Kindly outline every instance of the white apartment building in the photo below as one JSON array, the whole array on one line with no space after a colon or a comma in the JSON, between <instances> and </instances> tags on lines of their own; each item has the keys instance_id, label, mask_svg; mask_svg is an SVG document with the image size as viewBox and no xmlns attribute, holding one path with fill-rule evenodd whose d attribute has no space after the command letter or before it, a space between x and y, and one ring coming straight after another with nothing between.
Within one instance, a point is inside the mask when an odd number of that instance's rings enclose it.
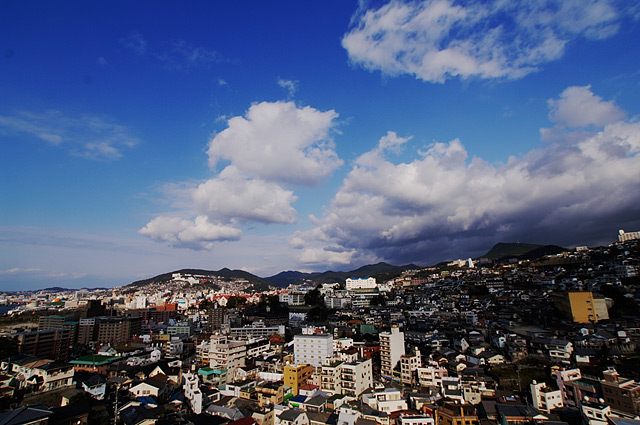
<instances>
[{"instance_id":1,"label":"white apartment building","mask_svg":"<svg viewBox=\"0 0 640 425\"><path fill-rule=\"evenodd\" d=\"M373 386L373 372L371 359L361 359L361 360L350 362L343 362L331 360L325 363L322 367L320 376L321 380L321 391L327 392L333 394L342 394L354 399L365 391Z\"/></svg>"},{"instance_id":2,"label":"white apartment building","mask_svg":"<svg viewBox=\"0 0 640 425\"><path fill-rule=\"evenodd\" d=\"M282 292L278 294L279 300L279 302L288 304L289 302L289 293L287 292Z\"/></svg>"},{"instance_id":3,"label":"white apartment building","mask_svg":"<svg viewBox=\"0 0 640 425\"><path fill-rule=\"evenodd\" d=\"M381 374L388 378L393 378L393 370L400 359L405 353L404 333L399 330L397 326L393 326L390 332L383 332L379 334L380 344L381 368Z\"/></svg>"},{"instance_id":4,"label":"white apartment building","mask_svg":"<svg viewBox=\"0 0 640 425\"><path fill-rule=\"evenodd\" d=\"M334 352L335 352L346 349L353 346L355 341L351 338L339 338L333 340L333 348Z\"/></svg>"},{"instance_id":5,"label":"white apartment building","mask_svg":"<svg viewBox=\"0 0 640 425\"><path fill-rule=\"evenodd\" d=\"M340 385L342 390L342 394L355 399L365 391L373 386L373 378L372 363L371 359L363 359L357 362L343 363L340 367Z\"/></svg>"},{"instance_id":6,"label":"white apartment building","mask_svg":"<svg viewBox=\"0 0 640 425\"><path fill-rule=\"evenodd\" d=\"M538 383L534 380L530 385L530 389L532 396L534 407L541 412L550 413L550 410L557 408L562 408L564 404L561 390L552 390L548 388L544 382Z\"/></svg>"},{"instance_id":7,"label":"white apartment building","mask_svg":"<svg viewBox=\"0 0 640 425\"><path fill-rule=\"evenodd\" d=\"M446 368L438 366L438 367L430 365L429 366L423 367L418 368L418 382L421 387L442 387L442 378L448 376L448 372Z\"/></svg>"},{"instance_id":8,"label":"white apartment building","mask_svg":"<svg viewBox=\"0 0 640 425\"><path fill-rule=\"evenodd\" d=\"M346 278L346 290L367 289L375 289L377 286L375 278L369 277L365 278Z\"/></svg>"},{"instance_id":9,"label":"white apartment building","mask_svg":"<svg viewBox=\"0 0 640 425\"><path fill-rule=\"evenodd\" d=\"M203 340L196 347L196 362L200 365L206 365L210 363L209 354L210 347L211 345L210 341Z\"/></svg>"},{"instance_id":10,"label":"white apartment building","mask_svg":"<svg viewBox=\"0 0 640 425\"><path fill-rule=\"evenodd\" d=\"M285 333L285 326L283 325L266 327L264 322L253 322L250 326L240 327L229 327L229 334L237 339L244 340L255 338L269 338L276 333L284 337Z\"/></svg>"},{"instance_id":11,"label":"white apartment building","mask_svg":"<svg viewBox=\"0 0 640 425\"><path fill-rule=\"evenodd\" d=\"M330 309L341 309L349 307L351 304L351 295L326 295L325 298L325 306Z\"/></svg>"},{"instance_id":12,"label":"white apartment building","mask_svg":"<svg viewBox=\"0 0 640 425\"><path fill-rule=\"evenodd\" d=\"M203 395L199 387L200 383L197 375L190 373L183 373L182 377L183 379L183 391L186 399L187 399L192 410L196 414L201 414L203 405Z\"/></svg>"},{"instance_id":13,"label":"white apartment building","mask_svg":"<svg viewBox=\"0 0 640 425\"><path fill-rule=\"evenodd\" d=\"M342 392L340 382L340 366L344 363L337 361L329 361L322 365L321 370L321 383L320 387L321 391L327 392L333 394L341 394Z\"/></svg>"},{"instance_id":14,"label":"white apartment building","mask_svg":"<svg viewBox=\"0 0 640 425\"><path fill-rule=\"evenodd\" d=\"M212 369L227 370L227 383L231 380L235 374L235 369L245 366L246 354L246 343L242 341L235 341L231 340L225 335L212 335L210 342L209 354L210 366Z\"/></svg>"},{"instance_id":15,"label":"white apartment building","mask_svg":"<svg viewBox=\"0 0 640 425\"><path fill-rule=\"evenodd\" d=\"M605 404L590 402L585 402L581 404L582 422L583 424L592 425L607 425L612 422L608 421L609 416L612 416L611 411L611 407Z\"/></svg>"},{"instance_id":16,"label":"white apartment building","mask_svg":"<svg viewBox=\"0 0 640 425\"><path fill-rule=\"evenodd\" d=\"M400 359L401 369L401 382L407 385L413 385L416 380L415 373L422 365L421 355L420 351L416 348L414 353L402 355Z\"/></svg>"},{"instance_id":17,"label":"white apartment building","mask_svg":"<svg viewBox=\"0 0 640 425\"><path fill-rule=\"evenodd\" d=\"M265 338L251 338L246 341L246 354L247 358L251 359L267 354L271 349L269 339Z\"/></svg>"},{"instance_id":18,"label":"white apartment building","mask_svg":"<svg viewBox=\"0 0 640 425\"><path fill-rule=\"evenodd\" d=\"M331 335L327 334L303 334L294 336L294 364L310 364L317 368L321 367L326 358L333 355L333 339Z\"/></svg>"},{"instance_id":19,"label":"white apartment building","mask_svg":"<svg viewBox=\"0 0 640 425\"><path fill-rule=\"evenodd\" d=\"M301 291L291 291L293 292L289 292L289 294L288 305L295 306L301 306L305 305L305 297L306 293Z\"/></svg>"},{"instance_id":20,"label":"white apartment building","mask_svg":"<svg viewBox=\"0 0 640 425\"><path fill-rule=\"evenodd\" d=\"M626 232L623 230L619 230L619 234L618 238L619 242L623 242L627 241L636 240L640 239L640 231L630 232Z\"/></svg>"},{"instance_id":21,"label":"white apartment building","mask_svg":"<svg viewBox=\"0 0 640 425\"><path fill-rule=\"evenodd\" d=\"M177 338L173 338L169 341L166 341L163 346L163 353L164 357L168 358L172 358L179 357L183 352L184 345L183 341Z\"/></svg>"}]
</instances>

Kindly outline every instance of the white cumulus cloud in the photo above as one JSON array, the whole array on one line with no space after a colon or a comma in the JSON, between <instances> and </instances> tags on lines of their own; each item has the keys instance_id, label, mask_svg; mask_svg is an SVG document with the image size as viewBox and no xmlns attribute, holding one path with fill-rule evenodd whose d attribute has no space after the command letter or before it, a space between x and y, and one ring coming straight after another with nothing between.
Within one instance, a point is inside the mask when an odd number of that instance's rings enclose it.
<instances>
[{"instance_id":1,"label":"white cumulus cloud","mask_svg":"<svg viewBox=\"0 0 640 425\"><path fill-rule=\"evenodd\" d=\"M197 184L181 185L172 185L169 191L178 199L180 212L155 218L139 231L143 235L181 247L211 249L214 241L239 239L241 232L241 226L252 223L279 223L288 224L296 222L297 214L293 205L297 198L292 187L317 184L342 164L335 151L331 135L338 114L332 110L323 112L310 107L298 107L292 102L264 102L250 106L245 116L236 116L227 120L227 128L213 136L208 151L210 167L214 168L222 161L226 166L213 177Z\"/></svg>"},{"instance_id":2,"label":"white cumulus cloud","mask_svg":"<svg viewBox=\"0 0 640 425\"><path fill-rule=\"evenodd\" d=\"M600 127L622 119L626 114L618 108L613 101L605 101L599 96L593 94L590 86L573 86L564 90L559 99L555 100L553 99L548 102L550 109L549 117L552 121L570 128L585 127L592 125Z\"/></svg>"},{"instance_id":3,"label":"white cumulus cloud","mask_svg":"<svg viewBox=\"0 0 640 425\"><path fill-rule=\"evenodd\" d=\"M338 115L334 110L320 111L308 106L299 108L292 102L263 102L251 106L244 117L238 116L229 119L227 128L214 136L209 145L209 164L214 168L219 161L225 160L230 161L241 174L276 182L311 185L317 183L337 169L342 163L334 149L330 134Z\"/></svg>"},{"instance_id":4,"label":"white cumulus cloud","mask_svg":"<svg viewBox=\"0 0 640 425\"><path fill-rule=\"evenodd\" d=\"M159 241L167 242L173 246L190 248L195 249L211 249L213 246L213 242L239 239L241 235L241 230L233 227L215 223L211 223L206 216L197 216L194 220L184 219L177 217L159 216L150 221L144 228L140 229L139 233Z\"/></svg>"},{"instance_id":5,"label":"white cumulus cloud","mask_svg":"<svg viewBox=\"0 0 640 425\"><path fill-rule=\"evenodd\" d=\"M477 254L499 241L524 241L563 244L584 243L578 236L601 238L605 229L614 238L615 228L625 223L640 227L640 193L637 189L640 179L640 123L612 118L623 116L613 104L594 95L588 87L567 89L558 100L550 101L550 106L562 110L558 102L572 103L576 98L589 100L582 113L588 118L573 124L587 126L598 123L604 127L576 132L558 130L555 141L520 158L511 157L505 164L491 164L479 157L470 158L462 142L456 139L446 143L435 143L419 153L412 162L395 163L389 160L380 146L386 145L383 137L376 148L357 159L323 217L315 220L317 226L309 231L296 233L290 240L291 246L301 249L300 260L314 263L321 247L332 247L331 252L355 252L366 258L380 258L398 263L439 261L455 255Z\"/></svg>"},{"instance_id":6,"label":"white cumulus cloud","mask_svg":"<svg viewBox=\"0 0 640 425\"><path fill-rule=\"evenodd\" d=\"M506 2L501 0L477 1L430 0L410 1L393 0L377 8L362 8L352 18L353 27L343 38L342 43L352 62L370 70L378 70L390 75L411 74L424 81L441 82L453 77L505 78L516 79L536 70L540 65L563 56L567 42L581 36L593 39L607 38L617 32L621 18L625 12L615 0L522 0Z\"/></svg>"},{"instance_id":7,"label":"white cumulus cloud","mask_svg":"<svg viewBox=\"0 0 640 425\"><path fill-rule=\"evenodd\" d=\"M229 166L217 177L200 184L194 191L192 196L195 210L216 220L241 220L268 223L293 223L296 218L296 211L291 205L296 199L292 191L283 188L275 183L262 180L256 178L252 179L245 178L237 174L233 166Z\"/></svg>"}]
</instances>

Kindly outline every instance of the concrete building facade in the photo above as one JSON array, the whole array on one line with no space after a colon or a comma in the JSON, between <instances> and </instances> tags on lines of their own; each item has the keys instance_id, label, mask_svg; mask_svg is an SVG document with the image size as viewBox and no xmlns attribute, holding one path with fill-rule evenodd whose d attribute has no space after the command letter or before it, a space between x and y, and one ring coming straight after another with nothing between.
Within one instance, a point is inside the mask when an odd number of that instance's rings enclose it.
<instances>
[{"instance_id":1,"label":"concrete building facade","mask_svg":"<svg viewBox=\"0 0 640 425\"><path fill-rule=\"evenodd\" d=\"M383 332L379 334L380 344L381 370L381 374L389 379L393 378L393 371L399 360L405 353L404 333L400 331L397 326L393 326L390 332Z\"/></svg>"},{"instance_id":2,"label":"concrete building facade","mask_svg":"<svg viewBox=\"0 0 640 425\"><path fill-rule=\"evenodd\" d=\"M294 360L295 364L309 364L317 368L321 367L325 359L333 354L333 339L331 335L327 334L315 334L307 335L303 334L294 336Z\"/></svg>"}]
</instances>

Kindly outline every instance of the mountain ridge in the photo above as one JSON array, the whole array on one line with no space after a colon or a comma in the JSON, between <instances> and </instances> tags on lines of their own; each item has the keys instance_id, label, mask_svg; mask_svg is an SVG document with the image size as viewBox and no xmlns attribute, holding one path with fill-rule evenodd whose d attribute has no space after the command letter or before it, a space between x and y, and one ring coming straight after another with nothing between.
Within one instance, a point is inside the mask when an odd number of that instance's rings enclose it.
<instances>
[{"instance_id":1,"label":"mountain ridge","mask_svg":"<svg viewBox=\"0 0 640 425\"><path fill-rule=\"evenodd\" d=\"M409 264L401 266L397 266L384 262L366 265L350 271L303 272L292 270L283 271L277 274L266 277L261 277L242 270L232 270L226 267L216 271L200 269L191 269L187 268L165 273L149 278L133 282L125 287L134 288L157 282L168 281L175 273L208 276L215 276L225 279L245 279L253 285L254 290L265 290L272 286L283 288L293 284L300 284L309 283L315 285L323 283L343 282L348 278L361 278L379 275L390 276L408 270L413 270L425 268L414 264ZM559 253L568 250L555 245L541 245L537 244L498 242L487 253L476 258L486 258L494 262L506 261L513 258L524 260L533 260L547 255Z\"/></svg>"}]
</instances>

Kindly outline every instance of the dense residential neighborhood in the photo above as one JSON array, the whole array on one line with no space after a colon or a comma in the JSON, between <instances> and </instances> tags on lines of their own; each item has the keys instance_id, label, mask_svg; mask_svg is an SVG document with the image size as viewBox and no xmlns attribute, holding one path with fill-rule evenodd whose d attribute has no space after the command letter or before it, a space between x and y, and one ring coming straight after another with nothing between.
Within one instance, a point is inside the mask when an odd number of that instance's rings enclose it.
<instances>
[{"instance_id":1,"label":"dense residential neighborhood","mask_svg":"<svg viewBox=\"0 0 640 425\"><path fill-rule=\"evenodd\" d=\"M350 425L505 425L544 424L625 425L640 424L640 277L640 235L621 232L617 242L605 247L579 247L550 254L526 252L452 261L425 268L400 268L365 277L353 276L340 281L319 282L305 275L286 287L268 286L260 291L247 278L180 272L123 287L75 291L58 288L33 292L4 292L0 301L10 308L3 318L0 351L0 424L113 424Z\"/></svg>"}]
</instances>

